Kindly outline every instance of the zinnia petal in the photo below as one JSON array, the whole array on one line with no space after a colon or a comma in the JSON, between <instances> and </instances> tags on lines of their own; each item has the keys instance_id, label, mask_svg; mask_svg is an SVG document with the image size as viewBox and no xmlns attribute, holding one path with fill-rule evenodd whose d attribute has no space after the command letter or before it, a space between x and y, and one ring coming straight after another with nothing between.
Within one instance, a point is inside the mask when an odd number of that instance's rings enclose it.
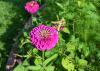
<instances>
[{"instance_id":1,"label":"zinnia petal","mask_svg":"<svg viewBox=\"0 0 100 71\"><path fill-rule=\"evenodd\" d=\"M27 2L25 6L25 10L30 13L33 14L35 14L39 9L39 4L35 1L29 1L31 2Z\"/></svg>"},{"instance_id":2,"label":"zinnia petal","mask_svg":"<svg viewBox=\"0 0 100 71\"><path fill-rule=\"evenodd\" d=\"M58 31L53 28L49 26L42 25L38 25L40 26L33 28L31 32L30 33L30 39L32 44L35 45L36 48L41 51L49 50L55 47L55 46L58 41Z\"/></svg>"}]
</instances>

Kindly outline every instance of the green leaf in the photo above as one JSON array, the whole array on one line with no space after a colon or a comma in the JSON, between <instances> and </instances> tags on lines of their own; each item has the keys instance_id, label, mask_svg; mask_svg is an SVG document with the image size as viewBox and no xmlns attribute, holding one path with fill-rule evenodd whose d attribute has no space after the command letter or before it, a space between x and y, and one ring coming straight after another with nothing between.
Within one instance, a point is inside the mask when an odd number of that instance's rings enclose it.
<instances>
[{"instance_id":1,"label":"green leaf","mask_svg":"<svg viewBox=\"0 0 100 71\"><path fill-rule=\"evenodd\" d=\"M63 30L63 32L70 34L70 33L69 29L65 27Z\"/></svg>"},{"instance_id":2,"label":"green leaf","mask_svg":"<svg viewBox=\"0 0 100 71\"><path fill-rule=\"evenodd\" d=\"M45 57L49 58L50 57L55 54L56 50L56 46L55 49L53 49L50 51L45 52Z\"/></svg>"},{"instance_id":3,"label":"green leaf","mask_svg":"<svg viewBox=\"0 0 100 71\"><path fill-rule=\"evenodd\" d=\"M84 69L78 68L79 71L86 71Z\"/></svg>"},{"instance_id":4,"label":"green leaf","mask_svg":"<svg viewBox=\"0 0 100 71\"><path fill-rule=\"evenodd\" d=\"M81 5L81 1L77 1L79 8Z\"/></svg>"},{"instance_id":5,"label":"green leaf","mask_svg":"<svg viewBox=\"0 0 100 71\"><path fill-rule=\"evenodd\" d=\"M87 48L87 45L84 43L80 43L79 46L78 50L82 53L84 53L82 54L86 57L90 54L90 50L88 46Z\"/></svg>"},{"instance_id":6,"label":"green leaf","mask_svg":"<svg viewBox=\"0 0 100 71\"><path fill-rule=\"evenodd\" d=\"M84 7L85 6L85 2L83 1L77 1L79 7Z\"/></svg>"},{"instance_id":7,"label":"green leaf","mask_svg":"<svg viewBox=\"0 0 100 71\"><path fill-rule=\"evenodd\" d=\"M64 9L63 5L59 3L56 3L57 5L58 6L62 9Z\"/></svg>"},{"instance_id":8,"label":"green leaf","mask_svg":"<svg viewBox=\"0 0 100 71\"><path fill-rule=\"evenodd\" d=\"M75 55L75 52L71 52L68 56L72 57L73 59Z\"/></svg>"},{"instance_id":9,"label":"green leaf","mask_svg":"<svg viewBox=\"0 0 100 71\"><path fill-rule=\"evenodd\" d=\"M52 53L51 51L47 51L46 53L45 51L45 56L48 57L49 57L53 54Z\"/></svg>"},{"instance_id":10,"label":"green leaf","mask_svg":"<svg viewBox=\"0 0 100 71\"><path fill-rule=\"evenodd\" d=\"M28 66L27 69L30 70L37 71L41 71L41 67L42 68L39 64L38 66Z\"/></svg>"},{"instance_id":11,"label":"green leaf","mask_svg":"<svg viewBox=\"0 0 100 71\"><path fill-rule=\"evenodd\" d=\"M37 54L38 52L38 51L35 47L32 52L34 53L32 54Z\"/></svg>"},{"instance_id":12,"label":"green leaf","mask_svg":"<svg viewBox=\"0 0 100 71\"><path fill-rule=\"evenodd\" d=\"M36 58L34 62L36 64L34 65L38 65L42 64L42 59L38 58Z\"/></svg>"},{"instance_id":13,"label":"green leaf","mask_svg":"<svg viewBox=\"0 0 100 71\"><path fill-rule=\"evenodd\" d=\"M67 13L66 16L67 19L73 19L75 15L74 13Z\"/></svg>"},{"instance_id":14,"label":"green leaf","mask_svg":"<svg viewBox=\"0 0 100 71\"><path fill-rule=\"evenodd\" d=\"M50 62L58 57L58 54L54 54L54 55L44 61L43 64L45 66Z\"/></svg>"},{"instance_id":15,"label":"green leaf","mask_svg":"<svg viewBox=\"0 0 100 71\"><path fill-rule=\"evenodd\" d=\"M30 65L28 61L26 60L28 59L24 60L23 64L21 65L25 66L23 65L27 66Z\"/></svg>"},{"instance_id":16,"label":"green leaf","mask_svg":"<svg viewBox=\"0 0 100 71\"><path fill-rule=\"evenodd\" d=\"M88 56L90 52L88 48L85 50L84 49L84 54L86 58Z\"/></svg>"},{"instance_id":17,"label":"green leaf","mask_svg":"<svg viewBox=\"0 0 100 71\"><path fill-rule=\"evenodd\" d=\"M27 32L23 32L24 37L28 37L28 33Z\"/></svg>"},{"instance_id":18,"label":"green leaf","mask_svg":"<svg viewBox=\"0 0 100 71\"><path fill-rule=\"evenodd\" d=\"M45 67L45 70L48 71L54 71L54 68L56 67L52 66L49 66Z\"/></svg>"},{"instance_id":19,"label":"green leaf","mask_svg":"<svg viewBox=\"0 0 100 71\"><path fill-rule=\"evenodd\" d=\"M89 47L83 47L82 51L85 57L86 57L90 54Z\"/></svg>"},{"instance_id":20,"label":"green leaf","mask_svg":"<svg viewBox=\"0 0 100 71\"><path fill-rule=\"evenodd\" d=\"M79 59L78 61L79 67L81 66L82 67L87 66L88 61L87 63L87 61L83 59Z\"/></svg>"},{"instance_id":21,"label":"green leaf","mask_svg":"<svg viewBox=\"0 0 100 71\"><path fill-rule=\"evenodd\" d=\"M67 43L66 47L67 45L67 51L72 52L76 51L75 50L75 46L76 48L75 44L68 42L70 43Z\"/></svg>"},{"instance_id":22,"label":"green leaf","mask_svg":"<svg viewBox=\"0 0 100 71\"><path fill-rule=\"evenodd\" d=\"M75 38L75 36L71 36L71 37L70 41L66 44L67 50L69 52L73 52L71 53L75 52L78 46L79 42L79 38Z\"/></svg>"},{"instance_id":23,"label":"green leaf","mask_svg":"<svg viewBox=\"0 0 100 71\"><path fill-rule=\"evenodd\" d=\"M20 64L12 71L29 71L21 64Z\"/></svg>"},{"instance_id":24,"label":"green leaf","mask_svg":"<svg viewBox=\"0 0 100 71\"><path fill-rule=\"evenodd\" d=\"M69 57L65 57L67 58L62 58L62 66L69 71L74 71L75 67L73 63L72 64L72 60L71 62Z\"/></svg>"}]
</instances>

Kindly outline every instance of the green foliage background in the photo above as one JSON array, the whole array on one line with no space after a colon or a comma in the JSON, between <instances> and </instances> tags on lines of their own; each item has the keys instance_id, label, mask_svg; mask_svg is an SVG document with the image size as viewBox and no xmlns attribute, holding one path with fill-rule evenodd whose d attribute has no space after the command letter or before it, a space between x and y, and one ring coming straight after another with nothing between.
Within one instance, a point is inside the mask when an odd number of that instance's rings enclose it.
<instances>
[{"instance_id":1,"label":"green foliage background","mask_svg":"<svg viewBox=\"0 0 100 71\"><path fill-rule=\"evenodd\" d=\"M99 11L100 5L100 0L46 0L45 3L45 8L42 9L38 12L39 18L37 18L33 17L33 24L35 24L39 25L39 23L44 23L47 25L51 25L52 21L56 21L60 20L64 18L66 23L65 25L65 29L64 30L59 32L59 42L55 48L54 48L50 51L46 51L45 54L45 61L42 63L43 56L42 58L41 52L34 48L30 49L30 47L34 47L29 45L31 44L26 44L26 45L22 47L29 49L27 51L27 54L23 52L27 49L23 49L20 45L19 48L18 50L23 50L18 52L20 53L19 54L26 58L24 62L22 64L17 66L14 70L16 71L20 69L20 66L22 71L26 70L26 71L30 70L35 71L72 71L99 71L100 69L100 15ZM27 41L28 34L26 34L30 32L26 31L25 31L22 38L24 40L20 40L21 42L20 44L21 46L24 42L23 41ZM32 56L34 56L33 63L29 64L31 63L29 61ZM41 0L39 0L37 1L41 3ZM25 67L24 63L27 63ZM26 40L25 38L26 36Z\"/></svg>"},{"instance_id":2,"label":"green foliage background","mask_svg":"<svg viewBox=\"0 0 100 71\"><path fill-rule=\"evenodd\" d=\"M47 6L46 7L44 10L48 12L47 13L46 16L43 17L47 17L52 20L57 20L56 16L58 15L60 19L63 18L66 20L66 25L65 25L70 31L70 32L69 36L73 35L75 37L74 39L70 41L68 36L65 36L69 34L66 34L60 33L63 34L62 37L65 42L66 43L62 45L68 44L67 45L67 47L62 47L69 52L71 53L68 56L63 58L63 60L64 62L62 62L63 64L62 64L64 68L65 68L69 71L74 71L74 69L75 67L76 71L99 71L100 63L100 55L99 57L100 51L100 9L99 11L100 6L99 3L100 5L100 0L54 0L56 1L51 0L47 0L46 3ZM72 63L68 63L68 58L72 59ZM79 61L79 65L78 67L77 61L78 61ZM78 41L77 43L77 39L79 39ZM71 37L70 37L71 39L73 38ZM77 56L78 58L78 60L77 60ZM83 67L80 66L82 65ZM70 66L72 67L67 67ZM64 64L65 62L66 64ZM84 67L85 65L85 69ZM71 70L72 68L73 70ZM65 58L65 61L64 59ZM84 63L86 64L83 64Z\"/></svg>"},{"instance_id":3,"label":"green foliage background","mask_svg":"<svg viewBox=\"0 0 100 71\"><path fill-rule=\"evenodd\" d=\"M27 17L27 16L23 8L24 3L25 3L25 0L24 1L24 2L20 2L15 0L0 0L0 71L5 71L5 66L7 62L7 60L9 56L9 54L11 50L12 45L14 42L14 40L13 40L17 35L19 31L20 31L23 26L23 23Z\"/></svg>"},{"instance_id":4,"label":"green foliage background","mask_svg":"<svg viewBox=\"0 0 100 71\"><path fill-rule=\"evenodd\" d=\"M59 41L55 48L50 51L47 51L43 54L45 54L44 63L43 61L42 52L39 51L31 45L30 44L28 38L29 38L29 34L28 36L30 30L21 29L23 25L21 24L26 17L26 15L23 9L24 3L25 2L21 3L20 2L19 0L11 1L1 0L0 3L0 27L0 57L1 55L0 63L2 64L6 63L7 57L10 50L7 50L11 48L11 45L8 45L13 43L13 38L17 37L16 36L17 32L23 30L23 35L19 36L21 37L17 39L19 44L18 52L18 56L23 58L23 63L16 66L14 70L15 71L26 71L30 70L35 71L77 71L99 71L100 69L100 9L100 0L45 0L45 7L38 11L39 18L33 17L33 25L39 25L39 23L44 23L47 25L51 25L52 21L58 21L58 18L56 17L59 17L59 20L63 18L64 18L66 23L65 26L65 30L59 32ZM0 70L2 71L4 70L3 65ZM40 4L42 0L38 0L38 1ZM17 3L17 7L16 5Z\"/></svg>"}]
</instances>

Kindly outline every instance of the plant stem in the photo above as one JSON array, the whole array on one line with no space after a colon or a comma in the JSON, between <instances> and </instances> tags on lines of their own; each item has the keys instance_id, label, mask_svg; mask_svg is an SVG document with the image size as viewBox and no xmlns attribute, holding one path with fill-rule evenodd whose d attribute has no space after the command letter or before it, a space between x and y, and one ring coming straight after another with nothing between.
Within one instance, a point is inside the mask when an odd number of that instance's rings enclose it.
<instances>
[{"instance_id":1,"label":"plant stem","mask_svg":"<svg viewBox=\"0 0 100 71\"><path fill-rule=\"evenodd\" d=\"M42 53L43 63L44 61L45 51L43 51Z\"/></svg>"},{"instance_id":2,"label":"plant stem","mask_svg":"<svg viewBox=\"0 0 100 71\"><path fill-rule=\"evenodd\" d=\"M44 60L45 56L45 51L42 51L42 62L43 70L45 70L44 63L43 65L45 58Z\"/></svg>"}]
</instances>

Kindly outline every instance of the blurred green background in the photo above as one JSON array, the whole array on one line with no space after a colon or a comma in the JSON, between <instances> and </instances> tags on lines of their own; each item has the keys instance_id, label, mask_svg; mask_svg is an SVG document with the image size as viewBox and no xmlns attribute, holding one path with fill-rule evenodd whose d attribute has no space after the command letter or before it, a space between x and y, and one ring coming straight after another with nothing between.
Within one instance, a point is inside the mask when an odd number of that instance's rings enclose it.
<instances>
[{"instance_id":1,"label":"blurred green background","mask_svg":"<svg viewBox=\"0 0 100 71\"><path fill-rule=\"evenodd\" d=\"M78 8L75 2L74 4L74 0L46 0L47 7L43 9L48 13L41 16L44 18L46 18L50 20L55 20L57 15L59 15L60 18L64 18L63 17L68 21L65 22L67 22L66 26L68 25L71 32L76 34L77 36L77 37L81 38L81 41L86 41L86 43L90 43L90 45L89 45L91 49L90 48L91 52L93 50L94 53L91 54L92 57L88 57L89 60L88 61L91 59L92 60L94 56L94 58L95 62L91 64L97 67L97 69L99 69L100 63L100 53L98 49L100 46L100 0L86 0L86 4L85 2L83 6L83 7ZM27 0L0 0L0 71L5 71L5 67L7 60L9 56L10 51L14 42L14 37L15 39L18 34L18 33L24 25L24 23L26 20L28 16L24 9L24 5ZM75 26L74 32L70 26L74 24L73 23L77 24ZM68 6L65 1L69 1L69 2ZM75 1L81 1L79 2L83 1L84 2L84 0L77 0ZM91 47L97 47L95 50ZM98 56L96 59L96 55L98 51ZM67 40L65 35L64 35L65 40L69 41ZM85 33L86 35L86 36L84 35ZM85 49L84 51L86 51ZM93 46L94 45L96 46Z\"/></svg>"},{"instance_id":2,"label":"blurred green background","mask_svg":"<svg viewBox=\"0 0 100 71\"><path fill-rule=\"evenodd\" d=\"M13 42L14 43L13 39L17 36L18 32L20 31L23 26L24 21L27 19L27 15L25 11L24 10L24 6L23 6L26 1L27 0L0 0L0 71L5 71L5 67L7 60L9 54L12 47Z\"/></svg>"}]
</instances>

